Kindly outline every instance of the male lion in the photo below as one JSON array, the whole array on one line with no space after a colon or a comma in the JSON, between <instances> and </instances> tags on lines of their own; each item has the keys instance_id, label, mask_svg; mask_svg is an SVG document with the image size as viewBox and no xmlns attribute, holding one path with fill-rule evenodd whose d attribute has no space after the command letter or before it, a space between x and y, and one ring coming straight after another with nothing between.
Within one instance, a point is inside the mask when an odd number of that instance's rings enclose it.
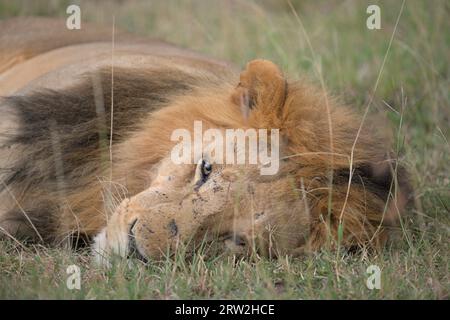
<instances>
[{"instance_id":1,"label":"male lion","mask_svg":"<svg viewBox=\"0 0 450 320\"><path fill-rule=\"evenodd\" d=\"M82 30L66 31L64 21L29 18L0 22L0 102L0 228L2 236L59 244L65 239L91 241L97 262L113 253L126 257L133 255L145 260L158 258L182 243L193 249L201 242L217 239L234 253L256 253L270 256L308 252L325 246L378 247L386 241L390 229L395 227L408 201L409 189L404 170L390 155L389 148L379 133L352 110L304 82L287 80L278 66L267 60L252 60L240 75L231 65L163 42L117 33L113 45L110 31L84 24ZM174 130L182 128L193 130L194 121L202 121L203 129L280 129L279 171L273 175L260 175L261 164L216 164L205 158L195 159L196 164L175 164L171 159L171 151L176 143L171 137Z\"/></svg>"}]
</instances>

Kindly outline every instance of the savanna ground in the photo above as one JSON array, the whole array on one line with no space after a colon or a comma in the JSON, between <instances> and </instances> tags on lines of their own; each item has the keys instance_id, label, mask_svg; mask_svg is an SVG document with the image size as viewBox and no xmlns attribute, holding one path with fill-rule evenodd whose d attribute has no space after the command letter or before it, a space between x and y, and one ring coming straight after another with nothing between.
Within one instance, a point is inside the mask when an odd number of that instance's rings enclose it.
<instances>
[{"instance_id":1,"label":"savanna ground","mask_svg":"<svg viewBox=\"0 0 450 320\"><path fill-rule=\"evenodd\" d=\"M256 57L268 58L280 64L291 78L308 77L363 112L368 108L368 120L377 119L391 124L395 137L394 146L401 160L409 169L415 190L415 208L410 210L403 221L399 240L380 254L350 256L341 251L331 252L325 251L298 259L283 257L276 260L260 259L236 261L228 257L206 257L200 253L187 260L181 252L173 258L147 266L139 265L128 269L122 262L105 272L92 267L88 251L76 253L66 249L24 245L11 241L0 243L0 298L62 299L194 299L198 298L299 299L448 299L450 287L449 271L450 217L449 137L450 105L449 86L450 4L447 0L422 1L406 0L396 28L403 1L293 1L292 8L286 1L118 1L20 1L0 0L0 19L20 15L67 16L64 9L73 2L81 6L83 21L93 21L111 25L113 14L118 28L163 39L243 66L248 61ZM377 3L381 9L381 30L367 30L366 25L366 7ZM366 288L366 268L374 263L382 270L380 291ZM76 263L81 269L81 290L68 290L66 267Z\"/></svg>"}]
</instances>

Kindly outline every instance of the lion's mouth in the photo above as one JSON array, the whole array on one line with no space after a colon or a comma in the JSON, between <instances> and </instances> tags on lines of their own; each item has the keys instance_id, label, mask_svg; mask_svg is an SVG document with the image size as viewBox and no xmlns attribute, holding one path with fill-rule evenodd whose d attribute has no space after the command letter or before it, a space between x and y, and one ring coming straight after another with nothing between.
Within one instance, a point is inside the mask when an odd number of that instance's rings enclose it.
<instances>
[{"instance_id":1,"label":"lion's mouth","mask_svg":"<svg viewBox=\"0 0 450 320\"><path fill-rule=\"evenodd\" d=\"M128 252L127 257L128 259L133 258L135 258L147 264L148 260L144 255L142 255L138 248L136 241L136 238L134 234L133 230L138 220L136 219L131 225L128 234Z\"/></svg>"},{"instance_id":2,"label":"lion's mouth","mask_svg":"<svg viewBox=\"0 0 450 320\"><path fill-rule=\"evenodd\" d=\"M114 256L125 257L128 259L134 258L145 263L149 261L141 252L136 241L136 237L133 231L137 221L137 218L131 225L127 232L123 232L118 238L112 239L108 238L106 228L101 231L94 239L92 251L96 265L110 267L111 263L110 259Z\"/></svg>"}]
</instances>

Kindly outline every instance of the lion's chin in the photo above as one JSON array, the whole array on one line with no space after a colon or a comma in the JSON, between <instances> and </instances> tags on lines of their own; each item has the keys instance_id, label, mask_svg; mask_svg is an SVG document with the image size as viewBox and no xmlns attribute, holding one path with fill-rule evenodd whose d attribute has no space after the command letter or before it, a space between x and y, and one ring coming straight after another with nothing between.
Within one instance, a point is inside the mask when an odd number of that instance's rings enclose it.
<instances>
[{"instance_id":1,"label":"lion's chin","mask_svg":"<svg viewBox=\"0 0 450 320\"><path fill-rule=\"evenodd\" d=\"M122 232L114 235L114 239L108 239L107 232L106 226L98 235L94 237L94 241L92 246L93 264L99 267L104 267L108 268L111 267L111 259L115 257L121 259L127 258L128 254L128 244L129 240L126 232Z\"/></svg>"}]
</instances>

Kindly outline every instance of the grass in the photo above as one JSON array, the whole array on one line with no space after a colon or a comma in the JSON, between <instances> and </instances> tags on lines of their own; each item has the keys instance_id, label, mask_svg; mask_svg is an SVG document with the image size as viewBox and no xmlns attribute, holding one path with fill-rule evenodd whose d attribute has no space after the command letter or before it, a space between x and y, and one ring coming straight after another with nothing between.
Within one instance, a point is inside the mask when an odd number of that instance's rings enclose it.
<instances>
[{"instance_id":1,"label":"grass","mask_svg":"<svg viewBox=\"0 0 450 320\"><path fill-rule=\"evenodd\" d=\"M308 77L363 112L374 93L367 121L381 121L392 125L400 158L410 171L416 194L415 206L404 219L402 235L395 245L376 255L353 255L324 251L299 259L284 257L271 261L264 258L251 260L234 260L229 257L208 258L200 252L188 260L181 252L173 258L144 267L138 264L131 268L120 262L106 272L92 266L87 252L75 253L64 249L22 245L11 241L0 242L0 298L61 299L140 299L144 298L169 299L219 298L278 299L448 299L450 288L449 270L450 218L449 136L450 108L449 86L450 4L446 0L427 1L407 0L375 92L374 87L383 62L401 5L401 1L293 1L293 9L287 2L271 0L259 1L70 1L81 5L82 21L94 21L110 25L114 14L116 27L159 38L241 65L256 57L270 59L282 66L291 78ZM22 15L66 16L65 9L69 1L16 1L0 0L0 18ZM367 5L377 3L381 9L381 30L368 30L365 25ZM381 290L369 290L366 286L366 268L374 263L382 269ZM79 265L82 275L81 290L68 290L66 268L72 264Z\"/></svg>"}]
</instances>

